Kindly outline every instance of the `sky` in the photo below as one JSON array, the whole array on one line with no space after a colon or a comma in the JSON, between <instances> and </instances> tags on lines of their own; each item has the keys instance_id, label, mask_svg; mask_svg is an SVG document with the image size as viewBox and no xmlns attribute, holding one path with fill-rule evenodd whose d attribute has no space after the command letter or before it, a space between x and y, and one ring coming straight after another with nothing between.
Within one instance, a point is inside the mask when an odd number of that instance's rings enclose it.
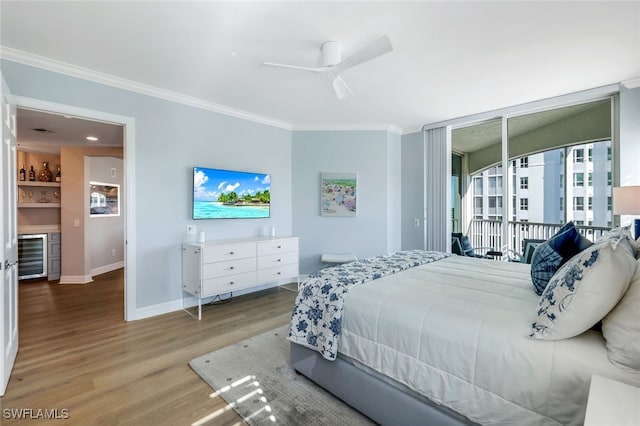
<instances>
[{"instance_id":1,"label":"sky","mask_svg":"<svg viewBox=\"0 0 640 426\"><path fill-rule=\"evenodd\" d=\"M242 197L247 194L253 195L255 193L270 189L270 175L266 174L222 170L196 167L194 170L194 201L217 201L218 197L223 193L228 193L235 191L238 196Z\"/></svg>"}]
</instances>

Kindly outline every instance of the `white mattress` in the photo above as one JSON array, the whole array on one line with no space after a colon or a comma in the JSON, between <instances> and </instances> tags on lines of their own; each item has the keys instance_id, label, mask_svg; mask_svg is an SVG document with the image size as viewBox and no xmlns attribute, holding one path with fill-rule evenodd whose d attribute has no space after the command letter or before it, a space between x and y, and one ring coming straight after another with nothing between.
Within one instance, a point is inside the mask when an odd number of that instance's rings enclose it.
<instances>
[{"instance_id":1,"label":"white mattress","mask_svg":"<svg viewBox=\"0 0 640 426\"><path fill-rule=\"evenodd\" d=\"M591 374L597 374L640 386L640 372L623 371L609 362L602 334L590 331L571 339L554 342L527 339L539 297L532 290L528 265L453 256L446 259L420 266L352 288L346 297L339 352L403 384L436 402L447 406L475 421L484 424L536 425L547 424L583 424Z\"/></svg>"}]
</instances>

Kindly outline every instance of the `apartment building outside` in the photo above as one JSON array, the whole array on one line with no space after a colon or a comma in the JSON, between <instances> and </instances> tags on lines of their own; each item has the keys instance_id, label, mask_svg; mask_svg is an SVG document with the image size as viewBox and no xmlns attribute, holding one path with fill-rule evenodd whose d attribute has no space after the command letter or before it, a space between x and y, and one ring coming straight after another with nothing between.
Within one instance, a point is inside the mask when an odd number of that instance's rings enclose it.
<instances>
[{"instance_id":1,"label":"apartment building outside","mask_svg":"<svg viewBox=\"0 0 640 426\"><path fill-rule=\"evenodd\" d=\"M572 220L579 227L612 227L612 180L611 141L603 141L554 149L526 156L510 161L507 173L503 173L502 166L498 165L471 176L472 208L472 218L476 220L501 221L503 212L503 185L508 184L511 205L509 210L509 221L519 223L521 227L527 227L526 222L541 224L560 225ZM593 235L588 228L584 235Z\"/></svg>"}]
</instances>

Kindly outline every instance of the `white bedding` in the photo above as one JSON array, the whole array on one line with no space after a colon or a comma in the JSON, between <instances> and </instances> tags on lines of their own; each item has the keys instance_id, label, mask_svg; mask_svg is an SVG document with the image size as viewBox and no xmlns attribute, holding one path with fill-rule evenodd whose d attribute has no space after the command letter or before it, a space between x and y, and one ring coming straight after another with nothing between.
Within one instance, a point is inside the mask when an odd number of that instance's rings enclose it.
<instances>
[{"instance_id":1,"label":"white bedding","mask_svg":"<svg viewBox=\"0 0 640 426\"><path fill-rule=\"evenodd\" d=\"M473 421L484 424L535 425L548 424L583 424L591 374L597 374L640 386L640 371L623 371L609 362L602 334L592 331L571 339L553 342L527 339L539 297L532 290L528 265L453 256L446 259L413 268L351 289L345 300L339 352L466 416Z\"/></svg>"}]
</instances>

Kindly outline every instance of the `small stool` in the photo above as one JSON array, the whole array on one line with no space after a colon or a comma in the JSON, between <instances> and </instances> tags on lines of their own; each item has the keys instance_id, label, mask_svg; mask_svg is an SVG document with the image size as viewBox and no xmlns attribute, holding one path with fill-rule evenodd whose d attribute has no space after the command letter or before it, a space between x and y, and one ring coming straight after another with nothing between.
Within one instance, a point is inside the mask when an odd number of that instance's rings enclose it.
<instances>
[{"instance_id":1,"label":"small stool","mask_svg":"<svg viewBox=\"0 0 640 426\"><path fill-rule=\"evenodd\" d=\"M357 260L357 257L353 254L321 254L321 262L324 264L339 264L351 262Z\"/></svg>"}]
</instances>

